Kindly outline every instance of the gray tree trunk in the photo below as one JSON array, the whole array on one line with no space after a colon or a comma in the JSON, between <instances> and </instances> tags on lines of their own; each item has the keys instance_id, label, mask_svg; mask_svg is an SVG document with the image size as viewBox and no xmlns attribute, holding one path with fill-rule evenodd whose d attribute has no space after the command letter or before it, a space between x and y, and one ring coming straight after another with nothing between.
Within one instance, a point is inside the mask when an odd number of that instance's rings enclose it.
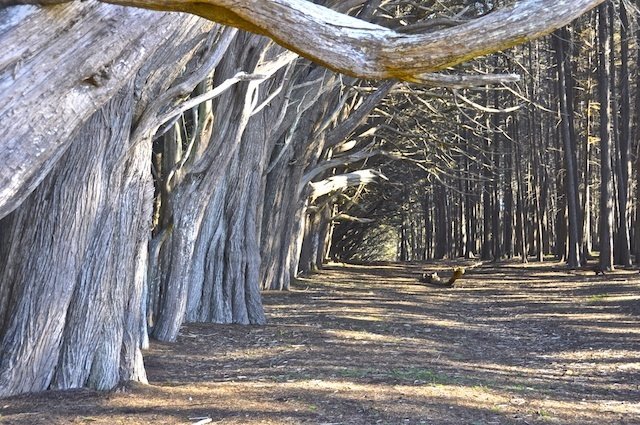
<instances>
[{"instance_id":1,"label":"gray tree trunk","mask_svg":"<svg viewBox=\"0 0 640 425\"><path fill-rule=\"evenodd\" d=\"M23 7L0 11L14 17L0 36L2 43L15 46L0 63L0 84L4 87L0 101L0 129L9 136L0 147L21 155L15 161L5 156L16 168L11 185L0 182L4 194L0 203L5 212L16 209L0 223L0 396L52 388L92 387L106 390L125 380L146 381L140 348L146 337L143 303L147 266L147 244L153 193L150 174L150 138L130 139L131 127L147 104L174 79L212 23L198 19L155 14L154 25L148 25L150 13L97 4L76 4L49 9ZM42 67L49 67L46 80L41 81ZM47 107L31 109L31 100ZM14 42L29 37L29 45ZM86 39L92 39L92 49L86 49ZM15 93L22 93L21 102L15 102ZM33 162L30 153L36 151L38 159ZM121 36L114 40L113 31Z\"/></svg>"},{"instance_id":2,"label":"gray tree trunk","mask_svg":"<svg viewBox=\"0 0 640 425\"><path fill-rule=\"evenodd\" d=\"M610 123L610 89L609 84L611 71L609 58L611 51L609 32L611 28L608 19L608 8L612 6L608 2L598 7L598 50L599 54L598 69L598 89L600 101L600 168L601 172L600 209L600 267L604 270L613 270L613 229L614 225L613 206L614 205L611 160L612 141Z\"/></svg>"},{"instance_id":3,"label":"gray tree trunk","mask_svg":"<svg viewBox=\"0 0 640 425\"><path fill-rule=\"evenodd\" d=\"M564 163L567 172L564 178L564 187L568 217L568 247L566 260L570 268L574 269L580 266L580 243L579 234L581 213L579 209L579 196L578 191L576 145L574 138L576 133L572 129L572 124L574 117L572 106L569 101L573 96L568 96L568 92L574 89L568 85L572 80L568 74L570 71L568 45L569 32L564 28L557 31L553 39L555 44L558 82L558 91L561 120L561 137L563 144L563 153ZM560 242L560 234L557 241Z\"/></svg>"},{"instance_id":4,"label":"gray tree trunk","mask_svg":"<svg viewBox=\"0 0 640 425\"><path fill-rule=\"evenodd\" d=\"M19 208L2 222L2 234L6 235L2 249L0 284L3 288L2 311L2 357L0 365L0 395L56 388L74 388L86 385L99 389L109 389L124 380L146 380L140 349L143 314L141 299L146 271L147 231L149 227L152 190L150 185L148 145L140 145L128 156L128 138L133 108L133 93L131 84L87 123L53 172Z\"/></svg>"},{"instance_id":5,"label":"gray tree trunk","mask_svg":"<svg viewBox=\"0 0 640 425\"><path fill-rule=\"evenodd\" d=\"M153 333L154 337L167 341L174 341L184 320L209 320L221 323L264 323L265 319L260 301L257 269L261 261L257 250L258 232L256 217L259 200L252 200L259 193L264 143L259 131L246 132L249 123L263 116L251 117L259 97L258 92L259 82L240 82L228 90L213 102L210 114L214 120L198 130L206 133L192 151L192 156L177 173L176 184L168 190L167 213L173 224L173 232L161 250L159 276L160 298ZM218 86L241 70L251 73L256 71L261 52L268 48L269 41L261 37L244 33L238 36L216 70L213 86Z\"/></svg>"},{"instance_id":6,"label":"gray tree trunk","mask_svg":"<svg viewBox=\"0 0 640 425\"><path fill-rule=\"evenodd\" d=\"M628 207L629 195L630 156L631 136L631 117L629 71L629 42L628 37L630 23L625 4L621 1L620 6L621 27L620 32L621 55L620 59L621 63L619 79L620 83L620 115L617 162L616 172L618 184L617 197L619 215L616 235L615 263L626 266L631 265L631 244L629 222L630 211Z\"/></svg>"},{"instance_id":7,"label":"gray tree trunk","mask_svg":"<svg viewBox=\"0 0 640 425\"><path fill-rule=\"evenodd\" d=\"M334 84L333 78L317 68L308 74L297 74L296 82L299 87L291 93L292 99L296 99L301 105L298 113L293 112L285 118L282 124L294 129L279 137L271 153L265 181L261 242L262 267L260 275L263 289L280 290L288 289L292 278L296 277L303 235L308 193L299 187L307 167L312 167L317 163L323 145L324 134L313 134L322 119L333 93L323 93L327 86Z\"/></svg>"}]
</instances>

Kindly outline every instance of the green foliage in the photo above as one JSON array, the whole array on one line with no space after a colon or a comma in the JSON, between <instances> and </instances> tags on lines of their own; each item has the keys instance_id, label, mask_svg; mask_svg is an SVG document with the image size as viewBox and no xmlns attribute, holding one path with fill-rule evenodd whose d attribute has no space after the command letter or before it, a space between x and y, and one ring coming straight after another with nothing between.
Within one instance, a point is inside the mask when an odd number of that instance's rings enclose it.
<instances>
[{"instance_id":1,"label":"green foliage","mask_svg":"<svg viewBox=\"0 0 640 425\"><path fill-rule=\"evenodd\" d=\"M365 232L363 242L356 253L353 257L354 260L367 262L382 261L395 261L397 258L398 234L394 227L384 224L369 228Z\"/></svg>"}]
</instances>

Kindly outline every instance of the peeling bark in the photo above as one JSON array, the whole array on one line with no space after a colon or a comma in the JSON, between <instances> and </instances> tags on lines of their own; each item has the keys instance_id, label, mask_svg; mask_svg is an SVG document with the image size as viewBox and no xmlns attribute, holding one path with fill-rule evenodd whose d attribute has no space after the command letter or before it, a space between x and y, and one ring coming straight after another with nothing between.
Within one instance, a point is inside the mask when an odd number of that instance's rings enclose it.
<instances>
[{"instance_id":1,"label":"peeling bark","mask_svg":"<svg viewBox=\"0 0 640 425\"><path fill-rule=\"evenodd\" d=\"M0 34L0 45L12 47L3 51L0 64L0 133L5 135L0 146L0 217L4 217L24 200L46 176L70 145L73 133L133 77L155 51L172 37L179 28L189 28L199 20L192 17L175 18L177 16L93 3L75 3L45 8L22 6L0 10L0 21L4 21L3 30ZM150 21L154 21L154 25L146 25Z\"/></svg>"},{"instance_id":2,"label":"peeling bark","mask_svg":"<svg viewBox=\"0 0 640 425\"><path fill-rule=\"evenodd\" d=\"M146 268L146 237L149 224L151 195L147 151L142 145L128 159L123 159L131 121L133 94L130 86L87 123L52 173L17 211L2 221L2 231L9 243L2 248L0 284L10 295L0 301L2 308L0 379L0 395L43 390L49 388L75 388L86 385L99 389L110 389L120 381L132 379L146 381L140 348L141 297Z\"/></svg>"},{"instance_id":3,"label":"peeling bark","mask_svg":"<svg viewBox=\"0 0 640 425\"><path fill-rule=\"evenodd\" d=\"M147 274L147 245L153 195L150 172L150 138L131 140L131 127L148 101L167 89L213 24L201 19L160 16L159 27L137 32L122 28L122 39L108 41L113 35L110 27L121 28L114 14L136 29L149 13L101 5L74 5L35 11L21 8L32 20L13 14L0 38L11 39L22 33L34 43L21 43L5 57L9 59L0 66L0 84L9 84L1 97L0 125L8 136L0 146L0 151L9 151L0 161L18 159L15 180L17 186L5 185L4 211L10 211L26 196L26 200L0 223L0 396L56 388L91 387L105 390L127 380L146 381L140 348L146 338L143 299ZM17 102L11 102L11 94L34 84L44 108L35 107L12 121L12 114L31 104L30 91ZM86 66L95 66L100 59L130 62L109 67L115 73L80 79ZM9 60L24 46L32 47L21 54L30 70L53 64L46 81L38 74L30 74ZM88 40L96 39L95 51L83 47ZM102 16L106 21L82 21L87 16ZM51 24L41 28L29 26L35 21ZM38 160L31 164L30 152L36 152ZM42 181L32 193L29 184ZM74 55L90 63L77 63ZM12 77L10 67L19 68ZM37 132L49 125L44 135ZM14 142L21 148L12 152Z\"/></svg>"}]
</instances>

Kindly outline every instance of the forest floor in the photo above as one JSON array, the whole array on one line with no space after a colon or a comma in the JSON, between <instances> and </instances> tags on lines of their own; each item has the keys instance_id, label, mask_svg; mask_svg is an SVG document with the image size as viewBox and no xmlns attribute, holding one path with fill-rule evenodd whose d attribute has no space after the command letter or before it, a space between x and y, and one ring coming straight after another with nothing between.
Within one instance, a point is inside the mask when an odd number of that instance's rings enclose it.
<instances>
[{"instance_id":1,"label":"forest floor","mask_svg":"<svg viewBox=\"0 0 640 425\"><path fill-rule=\"evenodd\" d=\"M444 265L408 265L332 266L311 278L298 281L290 292L265 294L264 300L269 322L267 326L187 325L175 344L156 343L144 354L151 386L130 385L108 393L88 391L49 392L0 400L0 423L43 424L188 424L198 423L259 424L640 424L640 276L637 271L621 270L603 277L587 271L569 271L554 263L524 265L509 263L470 268L454 289L421 285L416 278L424 270L438 270L445 279L451 268Z\"/></svg>"}]
</instances>

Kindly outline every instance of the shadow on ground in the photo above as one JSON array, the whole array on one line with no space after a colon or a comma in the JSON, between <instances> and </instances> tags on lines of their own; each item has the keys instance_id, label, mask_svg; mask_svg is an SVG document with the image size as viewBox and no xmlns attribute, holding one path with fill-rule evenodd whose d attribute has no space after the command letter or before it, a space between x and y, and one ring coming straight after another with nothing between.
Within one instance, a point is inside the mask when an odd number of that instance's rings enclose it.
<instances>
[{"instance_id":1,"label":"shadow on ground","mask_svg":"<svg viewBox=\"0 0 640 425\"><path fill-rule=\"evenodd\" d=\"M621 271L602 277L585 271L571 272L554 264L534 265L503 264L499 268L468 263L467 275L452 289L425 286L416 279L422 271L437 271L446 277L451 265L391 264L331 266L312 278L299 280L290 292L265 294L264 301L271 324L263 327L195 324L185 326L176 344L155 343L145 357L151 386L134 385L104 394L87 391L45 393L0 400L0 420L9 423L51 424L74 423L193 423L204 417L223 424L544 424L640 424L640 280L637 271Z\"/></svg>"}]
</instances>

